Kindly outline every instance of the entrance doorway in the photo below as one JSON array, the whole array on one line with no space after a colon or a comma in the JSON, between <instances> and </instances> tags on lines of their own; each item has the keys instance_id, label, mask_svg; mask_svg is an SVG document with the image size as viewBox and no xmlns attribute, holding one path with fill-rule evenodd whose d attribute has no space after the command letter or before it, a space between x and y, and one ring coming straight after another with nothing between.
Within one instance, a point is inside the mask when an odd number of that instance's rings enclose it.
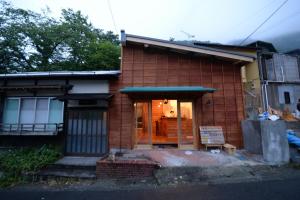
<instances>
[{"instance_id":1,"label":"entrance doorway","mask_svg":"<svg viewBox=\"0 0 300 200\"><path fill-rule=\"evenodd\" d=\"M68 112L68 124L66 146L66 155L74 155L97 156L107 153L108 149L107 121L107 112L103 110L99 109L90 109L84 108L86 109L70 109Z\"/></svg>"},{"instance_id":2,"label":"entrance doorway","mask_svg":"<svg viewBox=\"0 0 300 200\"><path fill-rule=\"evenodd\" d=\"M193 101L184 101L173 99L162 99L160 100L153 100L145 102L135 102L135 135L136 147L144 148L146 147L150 148L154 145L171 147L177 147L182 148L193 149L195 140L194 122Z\"/></svg>"}]
</instances>

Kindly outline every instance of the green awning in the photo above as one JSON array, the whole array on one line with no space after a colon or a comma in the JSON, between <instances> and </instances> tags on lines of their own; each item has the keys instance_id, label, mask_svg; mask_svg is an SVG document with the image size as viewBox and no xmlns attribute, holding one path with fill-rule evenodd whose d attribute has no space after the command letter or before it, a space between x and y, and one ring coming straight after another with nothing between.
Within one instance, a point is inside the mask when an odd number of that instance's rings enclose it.
<instances>
[{"instance_id":1,"label":"green awning","mask_svg":"<svg viewBox=\"0 0 300 200\"><path fill-rule=\"evenodd\" d=\"M127 87L120 89L120 92L123 93L127 94L132 93L199 93L197 92L204 93L211 93L215 91L217 89L212 88L208 88L200 86L174 86L152 87L146 86L148 87Z\"/></svg>"}]
</instances>

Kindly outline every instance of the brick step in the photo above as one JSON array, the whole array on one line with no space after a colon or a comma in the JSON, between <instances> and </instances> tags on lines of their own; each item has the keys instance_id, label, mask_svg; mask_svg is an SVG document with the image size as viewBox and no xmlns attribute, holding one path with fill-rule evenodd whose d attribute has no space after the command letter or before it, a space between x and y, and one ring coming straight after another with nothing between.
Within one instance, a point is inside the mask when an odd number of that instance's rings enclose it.
<instances>
[{"instance_id":1,"label":"brick step","mask_svg":"<svg viewBox=\"0 0 300 200\"><path fill-rule=\"evenodd\" d=\"M102 160L97 162L97 167L96 172L97 178L103 179L108 178L138 178L153 177L154 173L154 171L160 167L161 166L157 163L146 159L118 159L114 161L106 160L108 159L104 159Z\"/></svg>"}]
</instances>

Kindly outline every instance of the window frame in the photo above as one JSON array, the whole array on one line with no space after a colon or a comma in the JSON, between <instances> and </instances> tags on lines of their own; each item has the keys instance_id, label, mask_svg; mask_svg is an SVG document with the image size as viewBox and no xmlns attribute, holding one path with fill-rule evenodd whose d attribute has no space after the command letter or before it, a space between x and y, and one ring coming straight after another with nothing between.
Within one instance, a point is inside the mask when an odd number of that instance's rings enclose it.
<instances>
[{"instance_id":1,"label":"window frame","mask_svg":"<svg viewBox=\"0 0 300 200\"><path fill-rule=\"evenodd\" d=\"M47 99L47 120L46 124L49 123L50 109L50 102L56 97L43 96L35 97L31 97L27 96L25 97L6 97L5 100L4 105L4 109L6 106L7 100L12 99L17 99L18 101L18 109L17 120L17 124L22 124L20 123L21 105L22 99L33 99L34 101L34 112L33 110L34 115L34 119L32 123L33 124L37 124L36 119L37 103L38 99ZM64 119L64 102L62 102L61 116L62 122L60 123L63 123ZM4 113L4 110L3 111ZM3 124L3 121L2 122Z\"/></svg>"},{"instance_id":2,"label":"window frame","mask_svg":"<svg viewBox=\"0 0 300 200\"><path fill-rule=\"evenodd\" d=\"M291 103L291 95L289 91L284 91L283 94L284 100L284 104L290 105Z\"/></svg>"}]
</instances>

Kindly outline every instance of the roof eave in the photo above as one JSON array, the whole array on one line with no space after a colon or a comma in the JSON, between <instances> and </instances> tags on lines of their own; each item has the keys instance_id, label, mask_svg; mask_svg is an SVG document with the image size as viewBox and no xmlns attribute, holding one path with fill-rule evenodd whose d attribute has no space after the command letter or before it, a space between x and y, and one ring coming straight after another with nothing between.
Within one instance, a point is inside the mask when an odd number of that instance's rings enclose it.
<instances>
[{"instance_id":1,"label":"roof eave","mask_svg":"<svg viewBox=\"0 0 300 200\"><path fill-rule=\"evenodd\" d=\"M118 70L113 70L109 71L59 71L39 72L25 72L21 73L5 74L0 74L0 79L6 78L5 79L25 78L32 78L59 77L75 77L73 78L80 77L117 77L122 73Z\"/></svg>"},{"instance_id":2,"label":"roof eave","mask_svg":"<svg viewBox=\"0 0 300 200\"><path fill-rule=\"evenodd\" d=\"M250 56L244 55L235 54L222 51L215 49L213 50L196 47L194 47L186 45L177 44L169 42L165 42L160 40L153 40L145 38L140 37L136 37L132 35L126 35L122 38L126 40L121 44L126 44L126 42L130 42L144 44L169 48L173 49L186 51L193 52L201 54L205 54L226 58L248 62L252 62L256 59L255 58Z\"/></svg>"}]
</instances>

